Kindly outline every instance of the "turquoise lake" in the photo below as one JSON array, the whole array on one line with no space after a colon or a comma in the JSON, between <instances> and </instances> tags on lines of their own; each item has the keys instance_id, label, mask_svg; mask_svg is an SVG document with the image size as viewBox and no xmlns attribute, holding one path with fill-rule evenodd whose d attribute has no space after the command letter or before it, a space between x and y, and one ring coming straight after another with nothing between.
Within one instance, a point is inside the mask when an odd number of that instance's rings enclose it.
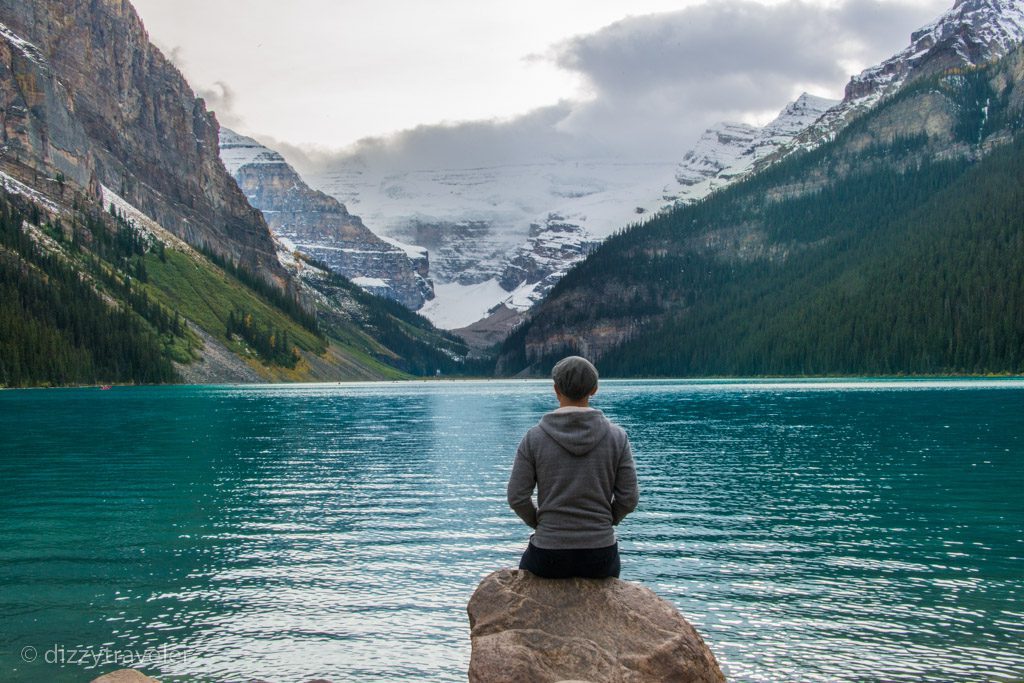
<instances>
[{"instance_id":1,"label":"turquoise lake","mask_svg":"<svg viewBox=\"0 0 1024 683\"><path fill-rule=\"evenodd\" d=\"M266 681L464 681L470 652L465 604L480 579L494 569L516 565L529 532L505 505L505 485L518 439L554 402L549 381L485 381L323 385L171 387L0 391L0 681L83 681L127 663L165 680ZM730 681L1019 681L1024 679L1024 382L1017 380L942 381L604 381L593 404L629 431L641 486L641 507L618 527L624 579L640 582L675 604L706 638Z\"/></svg>"}]
</instances>

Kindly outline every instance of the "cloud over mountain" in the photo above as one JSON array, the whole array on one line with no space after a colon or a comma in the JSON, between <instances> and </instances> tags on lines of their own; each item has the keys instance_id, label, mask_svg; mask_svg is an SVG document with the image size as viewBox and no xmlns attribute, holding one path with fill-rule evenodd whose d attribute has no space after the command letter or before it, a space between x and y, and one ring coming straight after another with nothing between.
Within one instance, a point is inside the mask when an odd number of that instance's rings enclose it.
<instances>
[{"instance_id":1,"label":"cloud over mountain","mask_svg":"<svg viewBox=\"0 0 1024 683\"><path fill-rule=\"evenodd\" d=\"M574 37L531 59L544 59L578 75L587 85L585 98L566 100L509 120L490 120L421 126L383 138L365 138L342 156L359 155L369 166L402 169L485 166L549 158L621 157L628 159L677 160L708 125L723 120L766 121L803 91L838 97L851 73L889 54L908 42L910 32L942 12L947 0L847 0L827 6L796 0L768 6L746 0L718 0L672 12L626 18L591 34ZM329 165L332 156L308 152L313 163Z\"/></svg>"}]
</instances>

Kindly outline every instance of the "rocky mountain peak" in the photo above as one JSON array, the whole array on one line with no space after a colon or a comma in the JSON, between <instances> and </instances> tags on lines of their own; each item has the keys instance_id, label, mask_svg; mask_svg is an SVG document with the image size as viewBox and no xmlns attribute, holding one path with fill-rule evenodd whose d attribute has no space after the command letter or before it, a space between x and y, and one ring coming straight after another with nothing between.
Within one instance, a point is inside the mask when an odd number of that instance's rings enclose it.
<instances>
[{"instance_id":1,"label":"rocky mountain peak","mask_svg":"<svg viewBox=\"0 0 1024 683\"><path fill-rule=\"evenodd\" d=\"M952 8L935 22L912 33L910 46L892 57L852 78L846 89L845 100L855 100L877 94L887 94L906 81L908 77L924 76L946 68L969 65L974 66L990 61L1003 55L1024 37L1024 0L958 0Z\"/></svg>"},{"instance_id":2,"label":"rocky mountain peak","mask_svg":"<svg viewBox=\"0 0 1024 683\"><path fill-rule=\"evenodd\" d=\"M277 152L264 146L252 138L241 135L228 128L221 128L219 136L219 143L220 155L228 172L233 175L243 166L254 164L288 164L283 156Z\"/></svg>"},{"instance_id":3,"label":"rocky mountain peak","mask_svg":"<svg viewBox=\"0 0 1024 683\"><path fill-rule=\"evenodd\" d=\"M720 123L708 129L693 148L683 158L675 174L678 185L665 187L665 199L677 203L691 203L744 177L757 168L760 162L791 141L830 108L835 105L836 101L804 93L796 100L785 107L775 119L761 128L742 123Z\"/></svg>"},{"instance_id":4,"label":"rocky mountain peak","mask_svg":"<svg viewBox=\"0 0 1024 683\"><path fill-rule=\"evenodd\" d=\"M813 95L805 92L796 100L785 107L780 113L778 117L764 127L761 138L765 138L765 133L770 134L774 132L789 133L797 132L816 120L826 111L837 104L836 100Z\"/></svg>"},{"instance_id":5,"label":"rocky mountain peak","mask_svg":"<svg viewBox=\"0 0 1024 683\"><path fill-rule=\"evenodd\" d=\"M290 246L309 254L370 292L393 299L414 310L433 297L433 287L428 277L429 262L426 250L380 237L367 228L359 217L352 215L340 201L308 186L293 167L277 152L252 139L225 128L221 129L219 138L221 159L252 206L262 211L270 228L277 237L285 239Z\"/></svg>"},{"instance_id":6,"label":"rocky mountain peak","mask_svg":"<svg viewBox=\"0 0 1024 683\"><path fill-rule=\"evenodd\" d=\"M894 93L906 83L950 69L978 66L1004 56L1024 39L1024 0L957 0L953 7L934 22L912 33L909 46L888 59L853 76L846 87L843 101L831 109L796 139L797 144L784 150L780 156L799 148L812 148L830 139L853 118L871 109L882 99Z\"/></svg>"},{"instance_id":7,"label":"rocky mountain peak","mask_svg":"<svg viewBox=\"0 0 1024 683\"><path fill-rule=\"evenodd\" d=\"M695 186L710 178L717 177L725 170L734 166L738 160L749 150L759 131L755 126L742 123L722 122L706 130L694 148L685 154L676 173L676 178L680 185L691 187Z\"/></svg>"}]
</instances>

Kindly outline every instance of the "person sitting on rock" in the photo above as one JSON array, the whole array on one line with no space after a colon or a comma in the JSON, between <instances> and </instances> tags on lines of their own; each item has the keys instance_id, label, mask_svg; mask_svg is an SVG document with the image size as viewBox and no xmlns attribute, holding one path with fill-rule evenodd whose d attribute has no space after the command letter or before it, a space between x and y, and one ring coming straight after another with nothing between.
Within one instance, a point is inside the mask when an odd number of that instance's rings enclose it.
<instances>
[{"instance_id":1,"label":"person sitting on rock","mask_svg":"<svg viewBox=\"0 0 1024 683\"><path fill-rule=\"evenodd\" d=\"M553 578L585 577L590 578L619 577L620 561L614 526L637 507L638 491L635 467L628 438L624 430L610 422L601 411L590 407L589 400L598 390L598 372L592 363L578 355L560 360L553 368L554 391L560 407L544 415L538 424L528 431L518 446L507 489L508 504L534 532L518 566L540 577ZM537 487L537 504L530 498Z\"/></svg>"}]
</instances>

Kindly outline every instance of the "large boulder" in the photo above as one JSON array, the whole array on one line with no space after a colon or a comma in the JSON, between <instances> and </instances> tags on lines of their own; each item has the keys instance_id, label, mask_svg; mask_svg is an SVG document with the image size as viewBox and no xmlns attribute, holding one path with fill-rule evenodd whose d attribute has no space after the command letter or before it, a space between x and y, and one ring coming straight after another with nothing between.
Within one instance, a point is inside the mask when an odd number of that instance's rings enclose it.
<instances>
[{"instance_id":1,"label":"large boulder","mask_svg":"<svg viewBox=\"0 0 1024 683\"><path fill-rule=\"evenodd\" d=\"M674 607L645 587L616 579L542 579L526 571L506 569L489 574L479 585L468 604L472 646L469 676L470 683L538 683L578 680L600 683L725 682L715 657L697 632Z\"/></svg>"}]
</instances>

